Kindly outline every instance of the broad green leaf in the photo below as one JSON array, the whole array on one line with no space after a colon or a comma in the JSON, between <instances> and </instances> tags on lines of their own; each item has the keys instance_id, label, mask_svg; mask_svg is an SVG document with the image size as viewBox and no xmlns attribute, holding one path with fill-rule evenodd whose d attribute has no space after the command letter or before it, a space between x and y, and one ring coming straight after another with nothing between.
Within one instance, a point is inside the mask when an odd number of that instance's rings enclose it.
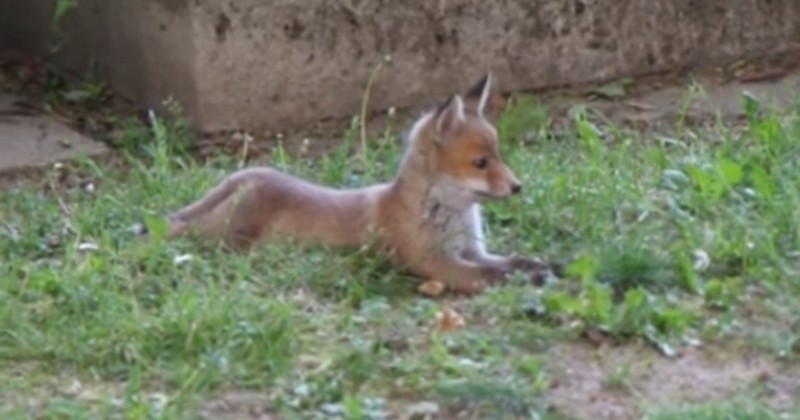
<instances>
[{"instance_id":1,"label":"broad green leaf","mask_svg":"<svg viewBox=\"0 0 800 420\"><path fill-rule=\"evenodd\" d=\"M753 187L756 191L762 200L768 200L772 198L775 190L775 184L772 178L762 166L756 166L751 169L750 176Z\"/></svg>"},{"instance_id":2,"label":"broad green leaf","mask_svg":"<svg viewBox=\"0 0 800 420\"><path fill-rule=\"evenodd\" d=\"M592 255L587 254L582 256L568 266L566 272L568 276L580 278L584 281L592 280L596 275L599 265L597 258Z\"/></svg>"},{"instance_id":3,"label":"broad green leaf","mask_svg":"<svg viewBox=\"0 0 800 420\"><path fill-rule=\"evenodd\" d=\"M742 102L745 113L747 119L750 124L756 124L759 118L760 108L760 100L749 92L745 91L742 94Z\"/></svg>"},{"instance_id":4,"label":"broad green leaf","mask_svg":"<svg viewBox=\"0 0 800 420\"><path fill-rule=\"evenodd\" d=\"M717 163L716 167L722 178L728 186L735 186L740 183L743 177L743 170L740 164L729 159L725 158L720 158Z\"/></svg>"}]
</instances>

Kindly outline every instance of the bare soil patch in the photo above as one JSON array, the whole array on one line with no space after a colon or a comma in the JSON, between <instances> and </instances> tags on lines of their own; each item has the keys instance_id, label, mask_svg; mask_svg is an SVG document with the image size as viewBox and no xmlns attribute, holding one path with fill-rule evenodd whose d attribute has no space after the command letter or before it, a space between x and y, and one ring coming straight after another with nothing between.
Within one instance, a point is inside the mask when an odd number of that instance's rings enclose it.
<instances>
[{"instance_id":1,"label":"bare soil patch","mask_svg":"<svg viewBox=\"0 0 800 420\"><path fill-rule=\"evenodd\" d=\"M666 358L646 346L634 345L594 347L583 343L568 343L554 346L549 353L548 366L554 373L554 384L547 397L557 412L577 418L639 419L648 410L698 403L721 401L752 392L757 394L759 400L776 410L786 410L794 407L800 394L799 369L795 366L788 366L763 355L717 348L688 348L675 358Z\"/></svg>"}]
</instances>

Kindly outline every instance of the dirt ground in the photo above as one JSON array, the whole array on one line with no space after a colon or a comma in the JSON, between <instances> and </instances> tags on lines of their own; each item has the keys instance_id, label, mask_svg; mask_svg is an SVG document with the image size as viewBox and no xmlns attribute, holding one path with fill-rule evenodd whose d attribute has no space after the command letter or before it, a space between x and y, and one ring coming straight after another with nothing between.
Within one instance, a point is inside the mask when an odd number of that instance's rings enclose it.
<instances>
[{"instance_id":1,"label":"dirt ground","mask_svg":"<svg viewBox=\"0 0 800 420\"><path fill-rule=\"evenodd\" d=\"M642 418L648 411L676 407L684 404L722 402L749 393L757 393L762 401L777 411L792 409L800 396L800 366L782 364L763 355L737 352L716 348L689 348L674 358L665 358L649 346L633 344L597 347L586 343L571 342L559 344L550 349L544 360L552 376L552 385L545 398L552 412L571 418L582 419L595 418L621 420ZM203 405L202 416L208 419L251 419L270 420L278 417L269 409L269 401L263 394L237 391L221 395ZM450 418L446 413L438 418Z\"/></svg>"},{"instance_id":2,"label":"dirt ground","mask_svg":"<svg viewBox=\"0 0 800 420\"><path fill-rule=\"evenodd\" d=\"M556 346L550 351L549 366L557 375L557 379L547 398L557 411L572 417L581 418L638 419L648 410L660 408L673 408L678 404L724 401L750 391L761 390L763 400L776 410L790 409L800 395L800 384L796 379L800 371L797 366L787 366L762 355L737 353L717 348L690 348L674 359L664 357L645 346L630 345L595 348L590 345L574 344ZM609 379L617 376L618 380Z\"/></svg>"}]
</instances>

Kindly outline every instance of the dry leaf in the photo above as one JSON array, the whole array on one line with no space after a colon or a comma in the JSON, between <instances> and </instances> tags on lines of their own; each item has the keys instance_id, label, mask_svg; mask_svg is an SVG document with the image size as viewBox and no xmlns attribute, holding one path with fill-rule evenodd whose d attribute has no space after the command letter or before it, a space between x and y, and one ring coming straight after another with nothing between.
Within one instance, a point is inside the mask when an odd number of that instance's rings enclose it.
<instances>
[{"instance_id":1,"label":"dry leaf","mask_svg":"<svg viewBox=\"0 0 800 420\"><path fill-rule=\"evenodd\" d=\"M438 312L436 316L436 328L441 331L446 332L454 331L465 326L465 320L460 314L451 308L445 307L443 311Z\"/></svg>"},{"instance_id":2,"label":"dry leaf","mask_svg":"<svg viewBox=\"0 0 800 420\"><path fill-rule=\"evenodd\" d=\"M600 330L596 328L588 327L584 333L587 339L593 344L597 346L601 346L608 343L610 338L605 332Z\"/></svg>"},{"instance_id":3,"label":"dry leaf","mask_svg":"<svg viewBox=\"0 0 800 420\"><path fill-rule=\"evenodd\" d=\"M444 291L446 287L444 283L434 280L430 280L418 286L418 291L424 295L431 297L437 297L441 295Z\"/></svg>"}]
</instances>

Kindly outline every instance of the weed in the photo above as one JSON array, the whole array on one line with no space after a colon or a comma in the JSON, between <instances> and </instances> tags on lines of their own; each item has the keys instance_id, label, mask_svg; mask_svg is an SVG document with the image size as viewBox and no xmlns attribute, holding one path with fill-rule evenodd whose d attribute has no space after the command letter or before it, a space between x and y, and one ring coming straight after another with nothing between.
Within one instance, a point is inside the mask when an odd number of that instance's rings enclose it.
<instances>
[{"instance_id":1,"label":"weed","mask_svg":"<svg viewBox=\"0 0 800 420\"><path fill-rule=\"evenodd\" d=\"M156 165L165 170L171 165L173 160L187 154L194 146L196 139L187 119L181 116L180 106L174 101L168 100L164 102L168 113L166 118L158 116L153 110L149 110L147 124L135 119L129 119L123 122L124 134L115 145L120 151L133 157L145 158L149 159ZM139 161L133 164L140 165ZM146 169L140 166L140 170Z\"/></svg>"},{"instance_id":2,"label":"weed","mask_svg":"<svg viewBox=\"0 0 800 420\"><path fill-rule=\"evenodd\" d=\"M51 26L53 31L58 39L51 49L51 53L58 51L69 40L68 36L64 31L61 25L65 16L79 5L78 0L56 0Z\"/></svg>"},{"instance_id":3,"label":"weed","mask_svg":"<svg viewBox=\"0 0 800 420\"><path fill-rule=\"evenodd\" d=\"M615 367L606 377L605 384L608 388L618 390L627 391L631 390L630 365L628 364Z\"/></svg>"}]
</instances>

